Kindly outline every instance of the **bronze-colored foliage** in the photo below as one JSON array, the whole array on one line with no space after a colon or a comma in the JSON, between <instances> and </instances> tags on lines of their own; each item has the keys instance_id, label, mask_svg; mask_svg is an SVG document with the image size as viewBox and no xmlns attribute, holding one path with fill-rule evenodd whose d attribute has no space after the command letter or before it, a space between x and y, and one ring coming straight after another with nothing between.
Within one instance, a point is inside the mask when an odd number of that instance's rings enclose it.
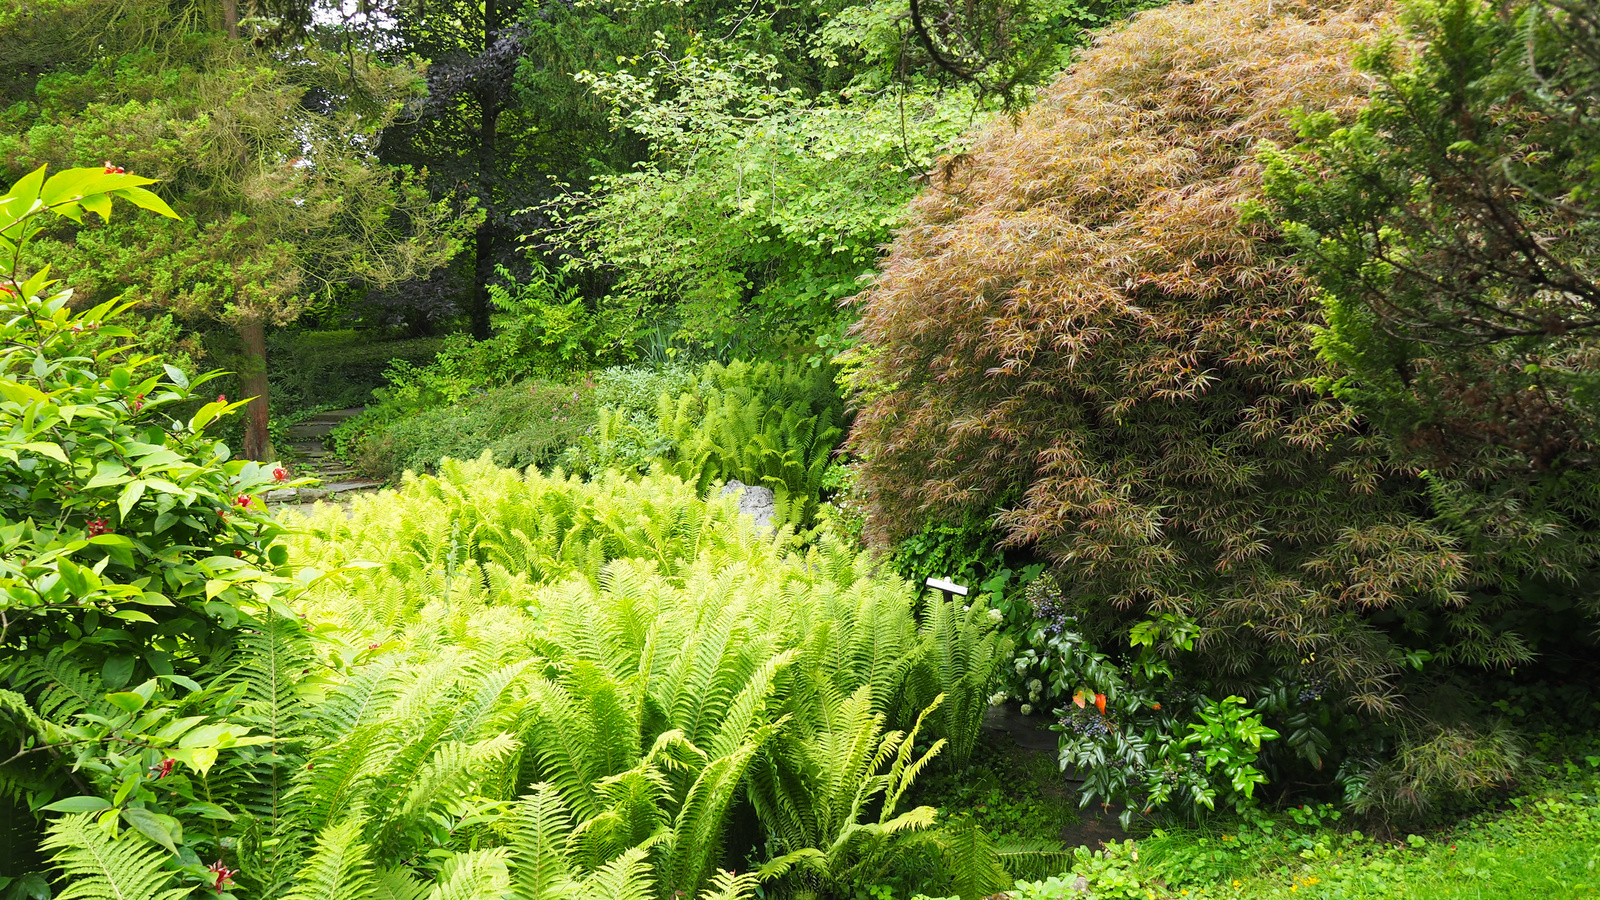
<instances>
[{"instance_id":1,"label":"bronze-colored foliage","mask_svg":"<svg viewBox=\"0 0 1600 900\"><path fill-rule=\"evenodd\" d=\"M1247 222L1240 207L1260 196L1260 144L1292 141L1291 108L1353 111L1369 90L1350 62L1352 47L1382 27L1384 5L1320 0L1211 0L1148 12L1101 38L1018 124L999 123L921 196L874 284L861 297L865 404L852 435L875 540L894 541L930 518L954 518L1011 497L996 521L1012 544L1032 546L1055 561L1067 587L1092 609L1184 615L1202 626L1201 652L1219 678L1284 666L1331 680L1369 711L1393 710L1404 650L1424 647L1459 661L1505 662L1528 654L1516 635L1490 632L1467 599L1468 563L1449 538L1425 523L1412 472L1398 471L1352 411L1309 385L1324 369L1308 339L1321 310L1269 225Z\"/></svg>"}]
</instances>

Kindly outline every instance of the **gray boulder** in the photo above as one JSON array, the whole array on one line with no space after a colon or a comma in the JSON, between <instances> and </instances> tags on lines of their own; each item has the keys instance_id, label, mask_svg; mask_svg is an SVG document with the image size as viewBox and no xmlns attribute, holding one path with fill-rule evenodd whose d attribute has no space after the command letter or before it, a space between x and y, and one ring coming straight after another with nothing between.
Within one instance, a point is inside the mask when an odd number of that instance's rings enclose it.
<instances>
[{"instance_id":1,"label":"gray boulder","mask_svg":"<svg viewBox=\"0 0 1600 900\"><path fill-rule=\"evenodd\" d=\"M753 519L756 533L764 535L773 531L773 519L775 512L775 496L772 489L761 486L747 485L737 480L729 480L721 490L721 495L736 494L740 513L749 516Z\"/></svg>"}]
</instances>

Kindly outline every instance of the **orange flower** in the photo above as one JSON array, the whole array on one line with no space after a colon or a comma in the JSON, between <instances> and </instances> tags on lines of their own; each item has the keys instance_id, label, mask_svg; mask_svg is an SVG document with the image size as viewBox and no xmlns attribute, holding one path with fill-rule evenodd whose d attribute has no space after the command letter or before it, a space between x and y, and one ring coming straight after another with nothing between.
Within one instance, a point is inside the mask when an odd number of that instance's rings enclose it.
<instances>
[{"instance_id":1,"label":"orange flower","mask_svg":"<svg viewBox=\"0 0 1600 900\"><path fill-rule=\"evenodd\" d=\"M1106 696L1102 693L1096 693L1094 696L1094 703L1101 714L1104 715L1106 708Z\"/></svg>"}]
</instances>

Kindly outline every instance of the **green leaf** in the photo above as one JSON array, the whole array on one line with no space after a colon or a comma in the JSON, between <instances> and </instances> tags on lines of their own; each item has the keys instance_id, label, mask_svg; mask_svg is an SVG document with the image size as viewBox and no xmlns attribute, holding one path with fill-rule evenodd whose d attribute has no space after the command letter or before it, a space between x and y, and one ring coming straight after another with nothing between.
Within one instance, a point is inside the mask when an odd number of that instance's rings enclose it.
<instances>
[{"instance_id":1,"label":"green leaf","mask_svg":"<svg viewBox=\"0 0 1600 900\"><path fill-rule=\"evenodd\" d=\"M77 796L68 798L47 805L41 808L47 811L67 813L73 813L90 812L112 808L113 804L101 797L95 796Z\"/></svg>"},{"instance_id":2,"label":"green leaf","mask_svg":"<svg viewBox=\"0 0 1600 900\"><path fill-rule=\"evenodd\" d=\"M108 701L121 710L131 713L136 712L144 707L149 699L138 692L129 691L127 692L113 692L105 695Z\"/></svg>"},{"instance_id":3,"label":"green leaf","mask_svg":"<svg viewBox=\"0 0 1600 900\"><path fill-rule=\"evenodd\" d=\"M157 624L156 620L147 614L141 611L133 609L119 609L112 613L112 617L125 621L153 624Z\"/></svg>"},{"instance_id":4,"label":"green leaf","mask_svg":"<svg viewBox=\"0 0 1600 900\"><path fill-rule=\"evenodd\" d=\"M133 187L113 192L116 196L121 197L141 208L156 212L164 216L175 219L180 218L159 196L145 189L137 187Z\"/></svg>"},{"instance_id":5,"label":"green leaf","mask_svg":"<svg viewBox=\"0 0 1600 900\"><path fill-rule=\"evenodd\" d=\"M64 463L69 463L68 457L59 445L53 442L29 442L20 445L19 449L32 451L52 458Z\"/></svg>"},{"instance_id":6,"label":"green leaf","mask_svg":"<svg viewBox=\"0 0 1600 900\"><path fill-rule=\"evenodd\" d=\"M122 818L132 827L173 854L177 854L177 845L182 839L182 826L175 818L137 807L129 807L121 811Z\"/></svg>"},{"instance_id":7,"label":"green leaf","mask_svg":"<svg viewBox=\"0 0 1600 900\"><path fill-rule=\"evenodd\" d=\"M118 654L108 657L102 667L101 676L107 687L117 690L125 686L132 676L136 661L134 656L130 654Z\"/></svg>"},{"instance_id":8,"label":"green leaf","mask_svg":"<svg viewBox=\"0 0 1600 900\"><path fill-rule=\"evenodd\" d=\"M39 198L40 192L45 179L46 166L41 166L19 179L4 199L21 201L23 210L7 209L8 213L18 218L32 208L32 203Z\"/></svg>"},{"instance_id":9,"label":"green leaf","mask_svg":"<svg viewBox=\"0 0 1600 900\"><path fill-rule=\"evenodd\" d=\"M141 480L136 480L127 484L118 500L118 508L122 518L126 519L145 491L145 482Z\"/></svg>"},{"instance_id":10,"label":"green leaf","mask_svg":"<svg viewBox=\"0 0 1600 900\"><path fill-rule=\"evenodd\" d=\"M81 202L84 209L99 215L103 221L109 221L112 213L112 200L110 196L102 193L84 195Z\"/></svg>"}]
</instances>

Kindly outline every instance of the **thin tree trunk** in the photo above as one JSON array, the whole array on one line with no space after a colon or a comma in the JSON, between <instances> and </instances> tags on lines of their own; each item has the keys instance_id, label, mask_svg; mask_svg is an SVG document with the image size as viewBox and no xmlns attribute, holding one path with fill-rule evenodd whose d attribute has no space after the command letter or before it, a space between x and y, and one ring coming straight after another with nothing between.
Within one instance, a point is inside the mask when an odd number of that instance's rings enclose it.
<instances>
[{"instance_id":1,"label":"thin tree trunk","mask_svg":"<svg viewBox=\"0 0 1600 900\"><path fill-rule=\"evenodd\" d=\"M491 303L487 289L488 282L494 275L497 237L489 217L476 230L474 280L470 314L470 325L472 336L480 340L487 340L491 335L490 309Z\"/></svg>"},{"instance_id":2,"label":"thin tree trunk","mask_svg":"<svg viewBox=\"0 0 1600 900\"><path fill-rule=\"evenodd\" d=\"M246 410L244 454L247 458L258 461L271 461L275 456L269 432L269 394L266 367L265 326L260 320L239 326L239 333L243 343L243 363L239 375L245 396L251 398Z\"/></svg>"},{"instance_id":3,"label":"thin tree trunk","mask_svg":"<svg viewBox=\"0 0 1600 900\"><path fill-rule=\"evenodd\" d=\"M488 282L494 277L498 239L494 218L497 153L496 141L498 117L501 111L500 98L495 86L487 84L478 97L480 116L477 153L478 188L487 213L475 236L475 258L473 291L470 311L470 326L473 337L484 341L491 336L491 304L487 289ZM498 0L484 0L484 51L487 55L498 38L500 27Z\"/></svg>"},{"instance_id":4,"label":"thin tree trunk","mask_svg":"<svg viewBox=\"0 0 1600 900\"><path fill-rule=\"evenodd\" d=\"M239 376L244 395L250 399L246 408L244 454L247 458L263 462L272 460L275 456L269 432L269 395L266 368L265 323L260 320L253 320L238 327L243 349ZM223 27L229 38L237 40L239 36L238 19L238 0L222 0Z\"/></svg>"}]
</instances>

